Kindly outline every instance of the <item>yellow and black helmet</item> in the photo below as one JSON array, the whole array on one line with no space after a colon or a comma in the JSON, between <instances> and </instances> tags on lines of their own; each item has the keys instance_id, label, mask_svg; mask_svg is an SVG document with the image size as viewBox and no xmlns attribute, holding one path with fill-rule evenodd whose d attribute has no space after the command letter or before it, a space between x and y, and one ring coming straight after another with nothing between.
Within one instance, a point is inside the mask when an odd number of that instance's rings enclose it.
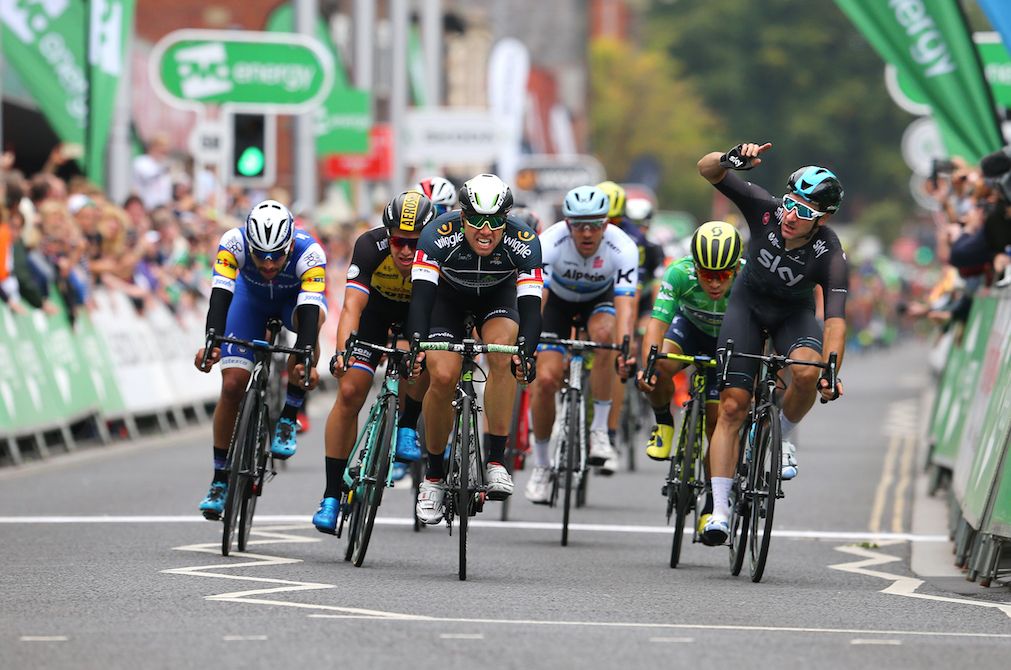
<instances>
[{"instance_id":1,"label":"yellow and black helmet","mask_svg":"<svg viewBox=\"0 0 1011 670\"><path fill-rule=\"evenodd\" d=\"M742 256L743 244L741 236L732 224L722 221L711 221L701 225L694 233L691 240L691 253L694 261L698 267L706 270L719 271L734 268Z\"/></svg>"},{"instance_id":2,"label":"yellow and black helmet","mask_svg":"<svg viewBox=\"0 0 1011 670\"><path fill-rule=\"evenodd\" d=\"M600 183L595 187L601 190L608 196L610 203L608 214L608 219L613 219L624 216L626 203L626 193L624 188L615 182L609 180Z\"/></svg>"},{"instance_id":3,"label":"yellow and black helmet","mask_svg":"<svg viewBox=\"0 0 1011 670\"><path fill-rule=\"evenodd\" d=\"M428 223L435 218L434 206L428 197L417 191L412 190L402 192L391 200L384 209L382 216L383 223L391 235L398 231L413 232L421 232Z\"/></svg>"}]
</instances>

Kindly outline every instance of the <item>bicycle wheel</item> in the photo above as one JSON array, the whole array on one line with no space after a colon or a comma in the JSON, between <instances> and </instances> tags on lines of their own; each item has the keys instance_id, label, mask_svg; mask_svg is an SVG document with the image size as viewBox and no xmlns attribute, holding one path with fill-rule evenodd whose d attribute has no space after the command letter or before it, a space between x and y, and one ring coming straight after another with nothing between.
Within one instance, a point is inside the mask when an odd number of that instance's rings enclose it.
<instances>
[{"instance_id":1,"label":"bicycle wheel","mask_svg":"<svg viewBox=\"0 0 1011 670\"><path fill-rule=\"evenodd\" d=\"M356 541L358 534L358 527L361 521L360 505L358 501L361 496L356 494L354 488L346 494L348 513L348 541L345 549L344 560L350 562L353 556Z\"/></svg>"},{"instance_id":2,"label":"bicycle wheel","mask_svg":"<svg viewBox=\"0 0 1011 670\"><path fill-rule=\"evenodd\" d=\"M464 395L459 404L457 440L454 447L458 478L456 489L455 503L458 522L459 546L459 555L458 576L461 581L466 581L467 559L467 535L470 505L472 495L470 477L470 468L471 462L470 451L471 435L473 427L471 423L471 396Z\"/></svg>"},{"instance_id":3,"label":"bicycle wheel","mask_svg":"<svg viewBox=\"0 0 1011 670\"><path fill-rule=\"evenodd\" d=\"M364 471L360 509L361 518L357 529L352 556L352 563L358 568L363 564L368 547L377 511L381 503L389 472L393 444L396 437L397 406L398 398L394 395L389 395L386 400L383 411L378 419L381 425L376 442L368 448L369 458Z\"/></svg>"},{"instance_id":4,"label":"bicycle wheel","mask_svg":"<svg viewBox=\"0 0 1011 670\"><path fill-rule=\"evenodd\" d=\"M249 537L256 506L258 499L262 492L266 476L269 448L268 442L267 417L261 405L255 423L256 429L254 433L253 452L254 456L251 462L255 462L256 467L251 470L248 485L244 488L239 513L237 540L238 551L245 551Z\"/></svg>"},{"instance_id":5,"label":"bicycle wheel","mask_svg":"<svg viewBox=\"0 0 1011 670\"><path fill-rule=\"evenodd\" d=\"M253 392L247 392L243 399L233 434L228 457L228 485L223 515L222 546L222 556L229 556L243 491L248 486L250 455L252 446L247 438L251 431L250 419L257 400Z\"/></svg>"},{"instance_id":6,"label":"bicycle wheel","mask_svg":"<svg viewBox=\"0 0 1011 670\"><path fill-rule=\"evenodd\" d=\"M759 424L753 452L749 478L751 482L752 498L749 529L750 557L750 572L752 581L758 583L762 578L771 541L775 504L778 492L781 467L780 457L781 447L780 437L781 433L778 410L774 407L765 412Z\"/></svg>"},{"instance_id":7,"label":"bicycle wheel","mask_svg":"<svg viewBox=\"0 0 1011 670\"><path fill-rule=\"evenodd\" d=\"M696 450L696 443L699 438L698 430L700 414L698 400L692 399L682 427L682 435L679 441L679 450L674 459L677 464L674 481L669 485L668 500L671 496L670 486L675 489L675 524L670 561L670 568L676 568L679 561L684 534L684 527L694 493L693 479Z\"/></svg>"},{"instance_id":8,"label":"bicycle wheel","mask_svg":"<svg viewBox=\"0 0 1011 670\"><path fill-rule=\"evenodd\" d=\"M732 575L738 576L743 566L748 538L747 523L750 517L749 496L742 490L742 486L746 486L746 472L748 467L747 446L747 437L751 421L750 416L744 425L744 430L739 441L737 465L729 498L729 503L731 512L730 521L730 566Z\"/></svg>"},{"instance_id":9,"label":"bicycle wheel","mask_svg":"<svg viewBox=\"0 0 1011 670\"><path fill-rule=\"evenodd\" d=\"M576 500L575 505L578 510L585 507L587 503L588 486L592 470L586 466L588 457L588 427L586 415L588 407L592 407L592 400L585 396L580 404L581 411L578 424L583 429L578 435L576 457L576 468L574 472L578 473L578 483L576 487Z\"/></svg>"},{"instance_id":10,"label":"bicycle wheel","mask_svg":"<svg viewBox=\"0 0 1011 670\"><path fill-rule=\"evenodd\" d=\"M565 416L565 431L563 435L564 444L563 449L565 453L564 478L563 515L561 542L561 546L567 546L569 525L573 492L573 482L574 474L578 466L577 457L580 441L581 430L579 409L581 400L579 392L573 389L568 389L563 404Z\"/></svg>"}]
</instances>

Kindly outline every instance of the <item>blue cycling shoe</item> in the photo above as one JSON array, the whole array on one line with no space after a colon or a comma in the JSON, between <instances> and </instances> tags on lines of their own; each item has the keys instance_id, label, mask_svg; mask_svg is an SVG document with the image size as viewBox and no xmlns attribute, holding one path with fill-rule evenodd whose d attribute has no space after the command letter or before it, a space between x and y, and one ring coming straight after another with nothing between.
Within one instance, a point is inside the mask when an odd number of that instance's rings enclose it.
<instances>
[{"instance_id":1,"label":"blue cycling shoe","mask_svg":"<svg viewBox=\"0 0 1011 670\"><path fill-rule=\"evenodd\" d=\"M219 520L223 514L227 491L227 482L222 482L216 481L211 483L209 490L206 496L200 503L199 508L205 518L209 520Z\"/></svg>"},{"instance_id":2,"label":"blue cycling shoe","mask_svg":"<svg viewBox=\"0 0 1011 670\"><path fill-rule=\"evenodd\" d=\"M275 459L286 460L295 454L297 446L296 439L297 426L294 420L281 417L278 421L271 446L271 453Z\"/></svg>"},{"instance_id":3,"label":"blue cycling shoe","mask_svg":"<svg viewBox=\"0 0 1011 670\"><path fill-rule=\"evenodd\" d=\"M322 498L319 508L313 517L312 522L316 529L320 532L335 535L340 510L339 499L331 497Z\"/></svg>"},{"instance_id":4,"label":"blue cycling shoe","mask_svg":"<svg viewBox=\"0 0 1011 670\"><path fill-rule=\"evenodd\" d=\"M397 461L395 461L392 466L392 481L396 482L402 480L409 473L409 467L407 464Z\"/></svg>"},{"instance_id":5,"label":"blue cycling shoe","mask_svg":"<svg viewBox=\"0 0 1011 670\"><path fill-rule=\"evenodd\" d=\"M418 436L415 428L400 427L397 431L396 453L398 461L407 462L413 462L419 460L421 456L420 446L418 442Z\"/></svg>"}]
</instances>

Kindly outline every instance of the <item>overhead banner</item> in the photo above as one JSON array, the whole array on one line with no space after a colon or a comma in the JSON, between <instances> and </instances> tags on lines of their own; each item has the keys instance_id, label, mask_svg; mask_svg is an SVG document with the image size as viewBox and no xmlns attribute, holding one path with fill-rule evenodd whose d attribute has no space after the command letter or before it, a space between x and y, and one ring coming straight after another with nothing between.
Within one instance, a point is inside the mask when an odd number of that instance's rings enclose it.
<instances>
[{"instance_id":1,"label":"overhead banner","mask_svg":"<svg viewBox=\"0 0 1011 670\"><path fill-rule=\"evenodd\" d=\"M88 44L89 88L89 110L85 162L85 171L91 181L101 186L105 186L105 153L113 118L120 79L124 70L127 40L132 31L135 0L90 0L90 18Z\"/></svg>"},{"instance_id":2,"label":"overhead banner","mask_svg":"<svg viewBox=\"0 0 1011 670\"><path fill-rule=\"evenodd\" d=\"M839 7L853 22L884 60L894 65L911 80L929 103L950 155L963 157L970 162L977 162L982 156L1004 145L989 88L984 79L979 59L958 3L945 0L835 0Z\"/></svg>"}]
</instances>

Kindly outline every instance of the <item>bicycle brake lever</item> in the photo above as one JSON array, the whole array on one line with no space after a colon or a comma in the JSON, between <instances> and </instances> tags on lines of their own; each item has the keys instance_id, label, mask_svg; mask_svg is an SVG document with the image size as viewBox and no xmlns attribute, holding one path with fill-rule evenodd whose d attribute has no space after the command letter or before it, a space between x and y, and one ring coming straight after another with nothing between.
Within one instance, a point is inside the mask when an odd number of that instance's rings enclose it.
<instances>
[{"instance_id":1,"label":"bicycle brake lever","mask_svg":"<svg viewBox=\"0 0 1011 670\"><path fill-rule=\"evenodd\" d=\"M837 385L838 379L836 374L838 357L836 352L832 352L827 363L828 368L823 371L821 379L826 379L832 391L832 400L838 399L839 395ZM830 401L821 396L820 400L821 404L826 404Z\"/></svg>"}]
</instances>

